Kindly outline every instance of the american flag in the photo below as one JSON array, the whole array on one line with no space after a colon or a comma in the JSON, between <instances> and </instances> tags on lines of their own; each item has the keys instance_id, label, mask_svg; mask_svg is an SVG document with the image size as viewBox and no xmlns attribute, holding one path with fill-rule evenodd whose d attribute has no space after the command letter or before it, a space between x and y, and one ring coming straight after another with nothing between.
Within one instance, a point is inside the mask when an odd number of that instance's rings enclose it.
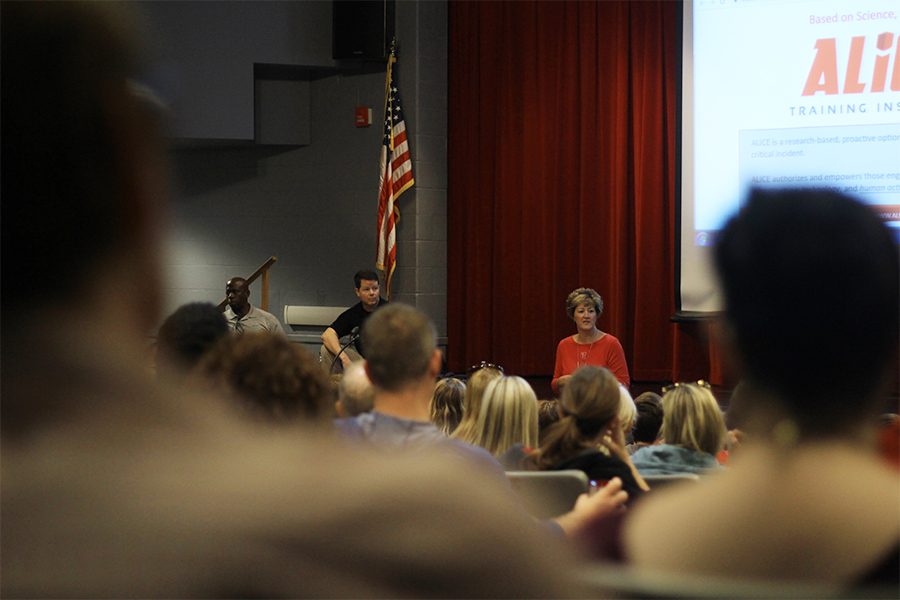
<instances>
[{"instance_id":1,"label":"american flag","mask_svg":"<svg viewBox=\"0 0 900 600\"><path fill-rule=\"evenodd\" d=\"M376 259L376 268L384 273L385 294L390 299L391 281L396 265L396 228L400 215L396 202L400 195L414 184L412 165L407 138L406 127L401 108L399 91L393 77L393 64L397 61L393 48L388 60L385 91L384 134L380 160L380 177L377 225L378 231Z\"/></svg>"}]
</instances>

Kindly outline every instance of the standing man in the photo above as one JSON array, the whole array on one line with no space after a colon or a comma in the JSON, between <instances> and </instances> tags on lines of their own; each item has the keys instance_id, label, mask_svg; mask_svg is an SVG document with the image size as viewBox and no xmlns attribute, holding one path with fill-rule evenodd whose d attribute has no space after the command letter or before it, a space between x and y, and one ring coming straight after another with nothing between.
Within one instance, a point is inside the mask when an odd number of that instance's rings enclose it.
<instances>
[{"instance_id":1,"label":"standing man","mask_svg":"<svg viewBox=\"0 0 900 600\"><path fill-rule=\"evenodd\" d=\"M337 355L340 354L341 366L341 371L353 362L362 360L365 356L361 335L363 324L376 309L389 303L379 295L380 289L377 273L370 270L360 270L354 275L355 293L360 301L342 313L338 317L323 333L321 337L323 344L320 350L320 360L329 370ZM342 352L340 338L354 333L356 338L351 345Z\"/></svg>"},{"instance_id":2,"label":"standing man","mask_svg":"<svg viewBox=\"0 0 900 600\"><path fill-rule=\"evenodd\" d=\"M233 277L226 284L226 290L227 306L224 313L230 329L236 334L241 334L246 331L263 332L286 334L279 320L273 315L261 309L252 306L249 302L250 289L247 280L241 277Z\"/></svg>"}]
</instances>

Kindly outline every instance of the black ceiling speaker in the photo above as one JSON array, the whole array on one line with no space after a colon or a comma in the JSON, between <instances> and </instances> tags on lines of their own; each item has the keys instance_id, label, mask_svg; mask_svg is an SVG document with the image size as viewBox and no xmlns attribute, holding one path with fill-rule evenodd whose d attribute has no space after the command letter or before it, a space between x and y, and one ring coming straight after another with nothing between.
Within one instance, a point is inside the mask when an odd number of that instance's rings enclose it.
<instances>
[{"instance_id":1,"label":"black ceiling speaker","mask_svg":"<svg viewBox=\"0 0 900 600\"><path fill-rule=\"evenodd\" d=\"M395 0L334 0L332 4L333 10L333 59L354 59L383 60L388 56L392 39L395 33Z\"/></svg>"}]
</instances>

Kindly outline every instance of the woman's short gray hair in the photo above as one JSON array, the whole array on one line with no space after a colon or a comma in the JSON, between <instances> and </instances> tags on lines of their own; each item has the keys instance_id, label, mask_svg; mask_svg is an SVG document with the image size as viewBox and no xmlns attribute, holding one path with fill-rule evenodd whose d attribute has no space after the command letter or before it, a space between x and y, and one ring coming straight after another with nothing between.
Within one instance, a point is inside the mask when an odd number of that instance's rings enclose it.
<instances>
[{"instance_id":1,"label":"woman's short gray hair","mask_svg":"<svg viewBox=\"0 0 900 600\"><path fill-rule=\"evenodd\" d=\"M602 313L604 305L602 297L593 288L577 288L568 295L566 299L566 310L567 314L570 319L574 318L574 312L577 307L583 304L593 304L598 318Z\"/></svg>"}]
</instances>

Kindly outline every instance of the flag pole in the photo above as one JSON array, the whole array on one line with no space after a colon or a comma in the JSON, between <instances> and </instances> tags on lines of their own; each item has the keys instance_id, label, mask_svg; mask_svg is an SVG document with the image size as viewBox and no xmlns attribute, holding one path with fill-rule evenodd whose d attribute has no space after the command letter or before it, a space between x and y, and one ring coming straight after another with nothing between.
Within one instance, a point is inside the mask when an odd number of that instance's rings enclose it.
<instances>
[{"instance_id":1,"label":"flag pole","mask_svg":"<svg viewBox=\"0 0 900 600\"><path fill-rule=\"evenodd\" d=\"M384 133L382 141L377 228L378 232L378 242L376 250L376 269L383 273L385 294L390 300L392 278L397 264L396 253L397 226L401 215L396 201L405 191L414 185L411 157L405 121L400 104L400 97L398 87L394 79L393 66L397 59L397 41L395 36L391 43L387 64L385 86L384 125Z\"/></svg>"}]
</instances>

